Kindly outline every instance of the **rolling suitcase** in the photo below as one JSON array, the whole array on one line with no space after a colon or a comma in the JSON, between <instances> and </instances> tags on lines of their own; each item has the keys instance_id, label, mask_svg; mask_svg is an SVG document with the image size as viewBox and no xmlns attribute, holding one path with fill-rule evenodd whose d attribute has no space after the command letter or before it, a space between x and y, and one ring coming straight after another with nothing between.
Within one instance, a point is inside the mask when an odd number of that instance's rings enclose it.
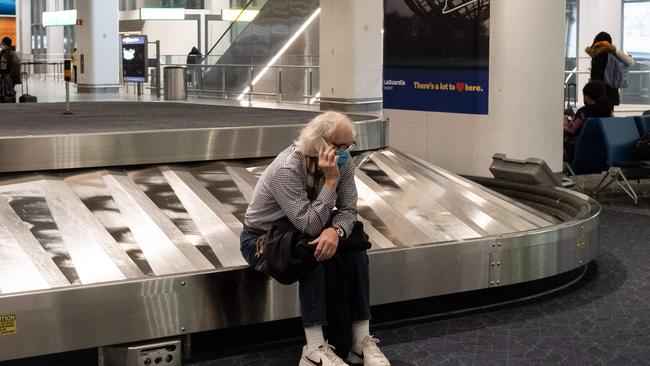
<instances>
[{"instance_id":1,"label":"rolling suitcase","mask_svg":"<svg viewBox=\"0 0 650 366\"><path fill-rule=\"evenodd\" d=\"M23 91L22 85L26 85L26 90L27 92L20 96L19 99L19 103L36 103L37 101L37 97L29 94L28 81L27 77L26 79L27 73L24 72L22 73L23 77L23 82L21 85L21 91Z\"/></svg>"}]
</instances>

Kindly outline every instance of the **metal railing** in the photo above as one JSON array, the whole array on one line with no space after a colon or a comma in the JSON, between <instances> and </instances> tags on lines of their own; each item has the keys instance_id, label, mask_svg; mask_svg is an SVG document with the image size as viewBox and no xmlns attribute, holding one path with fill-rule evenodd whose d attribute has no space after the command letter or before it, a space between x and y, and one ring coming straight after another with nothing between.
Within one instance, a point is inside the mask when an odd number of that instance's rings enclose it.
<instances>
[{"instance_id":1,"label":"metal railing","mask_svg":"<svg viewBox=\"0 0 650 366\"><path fill-rule=\"evenodd\" d=\"M319 63L319 56L299 55L283 55L277 59L276 63L280 65L309 66L317 66ZM188 55L176 54L164 54L160 56L162 66L163 65L186 65ZM237 62L225 62L230 63L253 65L259 65L268 61L268 56L245 56L237 55ZM207 55L203 60L202 65L214 65L225 55L221 54Z\"/></svg>"},{"instance_id":2,"label":"metal railing","mask_svg":"<svg viewBox=\"0 0 650 366\"><path fill-rule=\"evenodd\" d=\"M21 62L21 73L25 72L32 77L37 77L41 80L46 80L51 79L56 81L63 80L63 75L64 61L70 58L63 54L35 54L20 54Z\"/></svg>"},{"instance_id":3,"label":"metal railing","mask_svg":"<svg viewBox=\"0 0 650 366\"><path fill-rule=\"evenodd\" d=\"M167 64L163 66L181 66L187 68L188 93L202 97L244 100L249 102L262 100L280 102L313 104L318 101L319 93L319 66L311 65L296 65L280 64L271 66L256 64L226 64L222 63L211 65L200 64L196 65L192 64Z\"/></svg>"},{"instance_id":4,"label":"metal railing","mask_svg":"<svg viewBox=\"0 0 650 366\"><path fill-rule=\"evenodd\" d=\"M620 89L621 104L628 105L637 105L642 108L650 109L650 60L639 59L636 64L630 67L630 75L629 79L630 85L628 88ZM590 75L590 69L575 69L565 71L565 86L580 83L578 75ZM583 85L577 85L578 94Z\"/></svg>"}]
</instances>

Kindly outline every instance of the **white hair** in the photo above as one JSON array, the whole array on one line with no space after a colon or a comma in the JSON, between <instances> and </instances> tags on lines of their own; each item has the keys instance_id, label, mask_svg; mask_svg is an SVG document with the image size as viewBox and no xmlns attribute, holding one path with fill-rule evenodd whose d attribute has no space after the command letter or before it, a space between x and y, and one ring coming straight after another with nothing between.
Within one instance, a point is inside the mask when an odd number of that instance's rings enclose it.
<instances>
[{"instance_id":1,"label":"white hair","mask_svg":"<svg viewBox=\"0 0 650 366\"><path fill-rule=\"evenodd\" d=\"M328 111L317 116L308 123L301 131L298 139L294 142L298 148L304 155L317 154L321 137L327 140L331 139L335 133L339 128L348 128L354 136L354 132L353 124L349 117L342 113L330 111Z\"/></svg>"}]
</instances>

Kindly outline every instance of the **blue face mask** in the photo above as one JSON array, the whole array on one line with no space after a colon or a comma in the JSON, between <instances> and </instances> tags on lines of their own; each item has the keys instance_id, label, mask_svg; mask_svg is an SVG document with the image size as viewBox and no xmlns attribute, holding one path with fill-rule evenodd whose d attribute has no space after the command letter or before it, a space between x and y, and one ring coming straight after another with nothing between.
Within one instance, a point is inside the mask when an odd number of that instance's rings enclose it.
<instances>
[{"instance_id":1,"label":"blue face mask","mask_svg":"<svg viewBox=\"0 0 650 366\"><path fill-rule=\"evenodd\" d=\"M338 166L340 170L344 167L347 161L351 156L350 151L346 150L342 150L344 151L337 151L336 154L339 157L338 162Z\"/></svg>"}]
</instances>

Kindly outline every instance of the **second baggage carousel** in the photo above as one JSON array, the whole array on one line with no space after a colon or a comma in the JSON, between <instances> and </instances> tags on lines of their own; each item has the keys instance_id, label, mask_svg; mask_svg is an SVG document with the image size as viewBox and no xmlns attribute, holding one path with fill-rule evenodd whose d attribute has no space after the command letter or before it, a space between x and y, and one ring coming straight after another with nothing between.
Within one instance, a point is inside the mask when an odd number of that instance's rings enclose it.
<instances>
[{"instance_id":1,"label":"second baggage carousel","mask_svg":"<svg viewBox=\"0 0 650 366\"><path fill-rule=\"evenodd\" d=\"M0 224L0 316L12 321L1 336L0 360L179 335L239 325L290 318L299 315L296 286L283 286L249 269L239 253L238 234L257 179L275 155L291 143L305 123L318 113L165 103L90 103L73 105L75 122L59 115L61 104L40 105L34 110L21 106L13 106L16 117L31 119L1 126L0 140ZM419 159L387 147L388 121L371 116L353 115L359 149L355 154L358 213L373 243L371 251L371 303L375 305L507 285L549 277L579 268L594 259L598 251L598 204L584 195L560 189L535 189L501 182L493 187L508 192L526 192L525 197L536 202L535 209Z\"/></svg>"}]
</instances>

